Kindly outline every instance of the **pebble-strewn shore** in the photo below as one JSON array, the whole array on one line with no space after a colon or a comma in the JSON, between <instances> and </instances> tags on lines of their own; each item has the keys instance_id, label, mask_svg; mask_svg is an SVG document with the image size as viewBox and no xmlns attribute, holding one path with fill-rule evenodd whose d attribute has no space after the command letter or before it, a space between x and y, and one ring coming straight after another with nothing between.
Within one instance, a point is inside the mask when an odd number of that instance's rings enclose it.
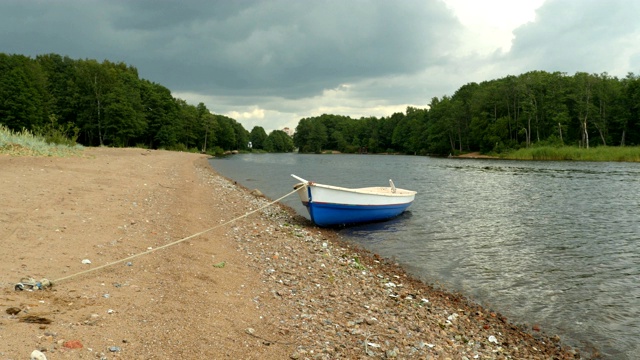
<instances>
[{"instance_id":1,"label":"pebble-strewn shore","mask_svg":"<svg viewBox=\"0 0 640 360\"><path fill-rule=\"evenodd\" d=\"M408 276L397 264L343 242L333 231L320 229L278 204L262 208L271 201L216 174L202 155L137 149L86 148L82 157L66 158L0 156L0 184L3 205L0 209L0 338L0 360L28 359L35 350L50 360L69 359L389 359L577 359L581 354L563 345L560 338L546 336L533 327L516 327L500 314L480 307L459 295L437 290ZM53 279L54 287L33 291L16 291L13 286L24 277Z\"/></svg>"},{"instance_id":2,"label":"pebble-strewn shore","mask_svg":"<svg viewBox=\"0 0 640 360\"><path fill-rule=\"evenodd\" d=\"M575 350L562 346L558 337L548 337L532 329L515 326L500 314L482 308L459 295L442 292L413 279L394 262L345 243L336 237L331 230L316 228L290 210L274 205L261 211L264 220L252 227L236 226L226 233L236 241L239 249L260 273L269 294L264 295L277 301L264 302L262 298L254 299L259 308L277 321L278 334L263 335L265 341L276 342L281 338L295 338L296 350L289 356L294 359L371 358L437 359L572 359L581 357ZM256 209L270 203L267 199L255 196L245 189L244 199ZM223 188L240 187L232 182L211 174L209 181Z\"/></svg>"}]
</instances>

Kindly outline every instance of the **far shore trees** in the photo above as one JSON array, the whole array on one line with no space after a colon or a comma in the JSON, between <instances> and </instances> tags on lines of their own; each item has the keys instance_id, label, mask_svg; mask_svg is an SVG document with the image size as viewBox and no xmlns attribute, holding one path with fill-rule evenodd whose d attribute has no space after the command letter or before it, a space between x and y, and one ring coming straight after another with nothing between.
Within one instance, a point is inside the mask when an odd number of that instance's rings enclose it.
<instances>
[{"instance_id":1,"label":"far shore trees","mask_svg":"<svg viewBox=\"0 0 640 360\"><path fill-rule=\"evenodd\" d=\"M254 151L292 152L295 148L304 153L322 153L330 150L346 153L397 153L427 155L446 155L468 152L497 153L543 146L573 146L586 149L601 146L640 146L640 77L632 73L621 79L604 73L599 74L534 71L479 83L464 84L451 95L433 97L425 109L408 106L404 113L398 112L385 117L366 116L356 119L343 115L327 114L299 119L293 139L279 129L268 134L258 125L249 132L235 119L211 112L202 102L195 106L173 96L170 90L159 84L140 78L136 67L106 60L100 62L90 59L76 60L54 54L41 55L34 58L0 53L0 124L13 131L35 131L53 126L70 131L78 143L87 146L135 146L148 148L212 152L229 150Z\"/></svg>"}]
</instances>

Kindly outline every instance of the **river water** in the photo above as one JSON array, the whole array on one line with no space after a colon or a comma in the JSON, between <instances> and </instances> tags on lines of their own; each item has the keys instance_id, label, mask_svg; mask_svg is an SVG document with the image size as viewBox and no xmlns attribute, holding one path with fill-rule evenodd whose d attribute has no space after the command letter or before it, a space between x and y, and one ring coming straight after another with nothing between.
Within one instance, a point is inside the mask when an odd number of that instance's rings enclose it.
<instances>
[{"instance_id":1,"label":"river water","mask_svg":"<svg viewBox=\"0 0 640 360\"><path fill-rule=\"evenodd\" d=\"M537 324L548 335L559 334L563 342L581 349L584 356L596 349L604 359L637 359L640 353L640 163L564 162L543 162L438 158L407 156L361 155L243 154L209 160L215 170L251 189L257 188L273 200L288 193L297 181L289 176L293 174L316 182L348 187L387 186L389 178L399 187L418 191L416 200L406 213L390 221L338 230L341 236L383 256L395 258L410 273L426 282L459 292L488 308L501 313L517 324ZM309 217L296 194L282 200L304 216Z\"/></svg>"}]
</instances>

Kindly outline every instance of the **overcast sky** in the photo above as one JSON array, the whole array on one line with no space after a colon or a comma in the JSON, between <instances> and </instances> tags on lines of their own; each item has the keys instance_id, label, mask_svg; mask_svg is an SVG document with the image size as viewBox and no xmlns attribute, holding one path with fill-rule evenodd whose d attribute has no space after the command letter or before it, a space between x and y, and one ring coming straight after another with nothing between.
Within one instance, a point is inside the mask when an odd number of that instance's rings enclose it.
<instances>
[{"instance_id":1,"label":"overcast sky","mask_svg":"<svg viewBox=\"0 0 640 360\"><path fill-rule=\"evenodd\" d=\"M451 95L462 85L536 70L601 73L624 78L628 72L640 73L640 0L259 0L118 0L101 1L83 0L1 0L0 5L0 52L33 56L54 53L77 59L92 59L126 63L137 68L141 77L166 86L175 96L195 105L202 101L212 112L229 116L239 121L249 131L255 126L262 126L267 132L285 127L295 128L300 119L325 113L352 116L387 116L411 106L426 108L432 97Z\"/></svg>"}]
</instances>

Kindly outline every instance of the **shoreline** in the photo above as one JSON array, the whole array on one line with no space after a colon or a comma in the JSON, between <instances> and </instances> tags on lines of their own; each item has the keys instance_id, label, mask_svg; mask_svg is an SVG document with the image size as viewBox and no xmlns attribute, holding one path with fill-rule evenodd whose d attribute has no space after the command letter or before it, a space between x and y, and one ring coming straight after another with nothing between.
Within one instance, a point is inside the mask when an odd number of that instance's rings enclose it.
<instances>
[{"instance_id":1,"label":"shoreline","mask_svg":"<svg viewBox=\"0 0 640 360\"><path fill-rule=\"evenodd\" d=\"M374 272L386 273L387 277L376 276L384 281L396 279L404 279L404 283L399 286L405 288L400 291L390 291L386 288L386 293L392 298L397 299L405 296L405 300L418 300L413 295L420 294L429 294L445 304L442 309L447 318L445 322L438 324L444 331L446 326L452 325L451 318L458 319L460 312L477 315L475 319L471 317L466 318L465 322L485 322L482 326L483 331L494 328L508 329L505 342L498 345L515 345L515 354L499 346L493 350L493 355L484 354L484 358L489 358L545 359L549 358L560 359L579 359L583 357L580 351L563 343L558 335L550 335L543 332L538 324L511 324L507 318L498 312L485 308L478 303L462 294L450 290L443 286L426 283L410 274L397 262L392 259L384 258L366 249L359 245L348 242L340 237L334 230L315 226L310 220L300 215L291 207L276 202L276 205L288 214L298 226L321 233L322 239L328 239L335 245L357 257L357 262ZM483 358L481 353L477 352L474 357L470 357L468 353L460 352L459 348L453 353L435 351L430 354L420 353L417 358L438 358L455 359L461 355L468 358ZM250 189L232 179L218 175L250 194L259 189ZM518 346L533 347L534 351L526 350L519 352ZM444 347L456 347L449 339L445 343ZM478 344L471 339L467 345L473 345L478 349ZM400 358L413 358L418 354L412 353L407 357L400 356ZM420 300L420 305L431 306L432 301L424 303ZM594 349L590 355L598 358L598 352ZM454 336L454 340L469 339L458 336ZM490 334L485 340L495 345L491 340ZM383 358L396 357L384 353ZM511 337L519 340L507 339Z\"/></svg>"},{"instance_id":2,"label":"shoreline","mask_svg":"<svg viewBox=\"0 0 640 360\"><path fill-rule=\"evenodd\" d=\"M472 153L468 153L459 155L449 155L448 158L457 159L502 159L499 157L495 156L483 155L478 152L470 152Z\"/></svg>"},{"instance_id":3,"label":"shoreline","mask_svg":"<svg viewBox=\"0 0 640 360\"><path fill-rule=\"evenodd\" d=\"M88 148L82 158L11 158L0 154L0 166L8 170L0 176L10 206L0 211L0 238L6 251L0 257L0 268L6 277L1 279L3 308L18 307L22 312L12 316L3 311L0 320L0 359L25 358L34 350L42 351L48 359L103 358L107 359L222 358L332 359L337 358L468 358L569 359L580 358L580 353L534 327L511 324L504 316L476 304L461 295L437 289L410 276L395 262L343 241L334 231L315 227L292 209L278 203L245 217L271 201L214 172L204 155L135 149ZM88 269L80 260L91 259L93 268L192 236L208 228L208 232L170 247L131 260L131 265L121 264L64 281L44 291L13 291L13 284L23 276L59 278ZM51 320L50 324L22 323L26 312ZM82 348L67 347L72 339L81 342Z\"/></svg>"}]
</instances>

